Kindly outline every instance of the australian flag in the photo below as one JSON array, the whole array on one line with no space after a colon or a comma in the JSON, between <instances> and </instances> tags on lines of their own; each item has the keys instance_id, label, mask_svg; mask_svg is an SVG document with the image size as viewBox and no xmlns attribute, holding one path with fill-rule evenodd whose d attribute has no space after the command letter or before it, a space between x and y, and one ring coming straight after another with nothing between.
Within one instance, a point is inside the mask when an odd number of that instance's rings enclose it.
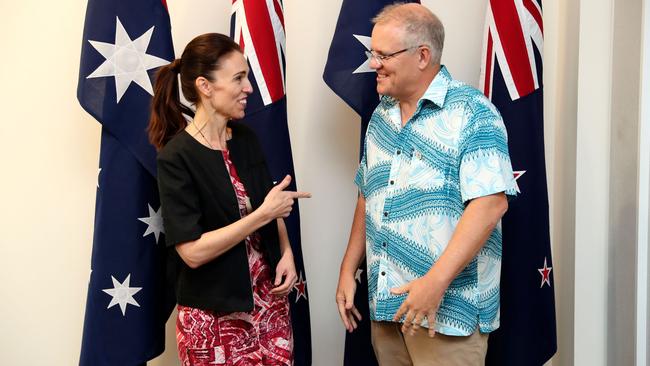
<instances>
[{"instance_id":1,"label":"australian flag","mask_svg":"<svg viewBox=\"0 0 650 366\"><path fill-rule=\"evenodd\" d=\"M360 139L362 145L367 125L374 110L380 101L376 88L376 72L369 67L369 60L365 55L365 51L371 48L372 19L386 6L394 3L394 0L343 0L343 1L329 53L323 76L325 83L347 104L361 117L362 125ZM403 2L419 3L419 0Z\"/></svg>"},{"instance_id":2,"label":"australian flag","mask_svg":"<svg viewBox=\"0 0 650 366\"><path fill-rule=\"evenodd\" d=\"M234 0L232 4L231 36L241 47L248 61L251 72L248 76L255 90L248 98L244 122L256 132L266 157L273 180L280 181L288 174L293 178L288 190L297 190L287 120L287 106L285 88L285 37L283 7L282 1L278 0L261 1L253 0ZM288 298L291 304L291 317L294 334L294 357L296 366L311 366L311 335L306 272L304 268L300 234L299 209L297 201L291 214L285 221L299 278Z\"/></svg>"},{"instance_id":3,"label":"australian flag","mask_svg":"<svg viewBox=\"0 0 650 366\"><path fill-rule=\"evenodd\" d=\"M324 82L356 112L360 115L362 124L360 138L361 152L366 129L374 110L380 101L376 88L376 72L368 66L370 62L364 52L371 49L371 34L373 26L371 20L386 6L392 4L395 0L343 0L323 76ZM346 333L344 361L345 366L376 366L377 362L371 345L366 264L364 260L357 272L358 285L354 301L355 305L362 315L362 320L358 323L358 327L353 333ZM405 1L418 3L420 1Z\"/></svg>"},{"instance_id":4,"label":"australian flag","mask_svg":"<svg viewBox=\"0 0 650 366\"><path fill-rule=\"evenodd\" d=\"M487 365L542 365L551 358L557 349L553 275L549 231L548 200L544 153L542 66L543 30L541 0L490 0L487 11L481 79L481 88L501 113L507 129L510 155L517 185L518 195L510 204L507 214L502 218L503 248L502 254L500 328L490 335L487 359Z\"/></svg>"},{"instance_id":5,"label":"australian flag","mask_svg":"<svg viewBox=\"0 0 650 366\"><path fill-rule=\"evenodd\" d=\"M164 232L155 177L155 151L148 141L146 131L153 88L151 79L156 68L173 60L170 21L165 4L159 0L90 0L88 4L83 35L77 96L81 106L102 125L92 258L80 359L80 365L96 366L111 365L140 365L162 353L164 349L165 323L175 303L173 295L165 284Z\"/></svg>"}]
</instances>

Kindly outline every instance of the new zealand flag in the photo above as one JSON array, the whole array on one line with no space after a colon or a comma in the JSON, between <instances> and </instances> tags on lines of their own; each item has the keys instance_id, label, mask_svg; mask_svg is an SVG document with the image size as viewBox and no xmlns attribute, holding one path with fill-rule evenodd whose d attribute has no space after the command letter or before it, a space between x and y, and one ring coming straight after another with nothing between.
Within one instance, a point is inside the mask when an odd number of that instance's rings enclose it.
<instances>
[{"instance_id":1,"label":"new zealand flag","mask_svg":"<svg viewBox=\"0 0 650 366\"><path fill-rule=\"evenodd\" d=\"M92 258L80 361L80 365L140 365L162 353L164 349L165 323L175 302L172 294L165 285L165 263L163 229L155 177L155 149L148 143L146 131L153 88L151 79L156 68L168 63L173 57L169 17L164 3L159 0L89 0L83 36L77 96L81 106L102 125Z\"/></svg>"},{"instance_id":2,"label":"new zealand flag","mask_svg":"<svg viewBox=\"0 0 650 366\"><path fill-rule=\"evenodd\" d=\"M255 0L235 0L232 5L231 36L241 47L248 61L251 71L248 75L255 91L248 98L245 117L243 121L255 131L263 148L272 177L276 181L281 181L288 173L293 178L288 190L297 190L287 120L287 109L285 89L285 39L283 5L280 0L259 1ZM304 267L300 236L299 208L297 201L291 214L285 221L299 278L288 298L291 304L291 317L294 334L294 354L296 366L311 366L311 336L306 273Z\"/></svg>"},{"instance_id":3,"label":"new zealand flag","mask_svg":"<svg viewBox=\"0 0 650 366\"><path fill-rule=\"evenodd\" d=\"M487 359L487 365L542 365L552 357L557 348L552 263L549 232L548 202L544 152L542 70L543 26L541 0L490 0L487 12L481 83L481 88L499 110L504 120L508 134L509 150L517 184L518 197L511 202L507 213L502 220L503 244L501 282L501 324L499 329L490 335Z\"/></svg>"},{"instance_id":4,"label":"new zealand flag","mask_svg":"<svg viewBox=\"0 0 650 366\"><path fill-rule=\"evenodd\" d=\"M362 151L364 137L371 115L379 102L379 98L376 88L376 72L369 67L369 60L364 53L371 48L371 34L373 26L371 20L386 6L392 4L395 0L344 0L340 12L324 72L323 79L330 88L361 116L360 152ZM357 272L358 285L354 301L355 305L362 315L362 320L358 323L358 327L353 333L346 333L344 361L345 366L376 366L377 362L371 345L366 264L364 260ZM418 3L420 1L405 1Z\"/></svg>"}]
</instances>

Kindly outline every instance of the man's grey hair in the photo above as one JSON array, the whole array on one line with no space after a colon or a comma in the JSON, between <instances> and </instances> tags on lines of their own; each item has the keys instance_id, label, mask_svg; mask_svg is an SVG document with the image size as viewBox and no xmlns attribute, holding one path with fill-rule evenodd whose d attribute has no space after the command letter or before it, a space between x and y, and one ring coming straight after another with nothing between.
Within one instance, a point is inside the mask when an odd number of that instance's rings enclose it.
<instances>
[{"instance_id":1,"label":"man's grey hair","mask_svg":"<svg viewBox=\"0 0 650 366\"><path fill-rule=\"evenodd\" d=\"M372 19L372 23L376 25L395 22L404 28L404 47L416 47L422 45L427 45L431 49L432 55L432 65L440 64L444 41L445 34L443 25L439 18L424 6L422 6L422 11L413 11L412 5L403 3L395 3L385 7Z\"/></svg>"}]
</instances>

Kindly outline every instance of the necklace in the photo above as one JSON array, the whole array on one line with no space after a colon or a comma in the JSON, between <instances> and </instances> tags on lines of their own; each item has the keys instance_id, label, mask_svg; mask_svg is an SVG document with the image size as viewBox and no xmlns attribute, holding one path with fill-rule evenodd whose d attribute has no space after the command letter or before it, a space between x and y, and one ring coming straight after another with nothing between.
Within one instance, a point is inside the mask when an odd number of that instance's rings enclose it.
<instances>
[{"instance_id":1,"label":"necklace","mask_svg":"<svg viewBox=\"0 0 650 366\"><path fill-rule=\"evenodd\" d=\"M203 138L208 145L212 150L216 150L215 149L213 146L203 133L202 130L207 124L207 122L199 129L195 121L193 120L192 119L192 123L197 131ZM226 141L228 141L231 137L228 128L226 126Z\"/></svg>"}]
</instances>

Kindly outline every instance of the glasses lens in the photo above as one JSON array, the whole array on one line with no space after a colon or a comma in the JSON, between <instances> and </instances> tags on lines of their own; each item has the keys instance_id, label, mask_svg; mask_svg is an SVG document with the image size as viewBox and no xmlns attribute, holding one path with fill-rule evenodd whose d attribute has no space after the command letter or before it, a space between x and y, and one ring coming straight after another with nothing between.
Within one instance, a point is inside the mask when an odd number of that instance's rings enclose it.
<instances>
[{"instance_id":1,"label":"glasses lens","mask_svg":"<svg viewBox=\"0 0 650 366\"><path fill-rule=\"evenodd\" d=\"M373 59L379 64L381 64L381 59L373 54L371 51L367 51L366 49L365 54L369 61L372 61Z\"/></svg>"}]
</instances>

